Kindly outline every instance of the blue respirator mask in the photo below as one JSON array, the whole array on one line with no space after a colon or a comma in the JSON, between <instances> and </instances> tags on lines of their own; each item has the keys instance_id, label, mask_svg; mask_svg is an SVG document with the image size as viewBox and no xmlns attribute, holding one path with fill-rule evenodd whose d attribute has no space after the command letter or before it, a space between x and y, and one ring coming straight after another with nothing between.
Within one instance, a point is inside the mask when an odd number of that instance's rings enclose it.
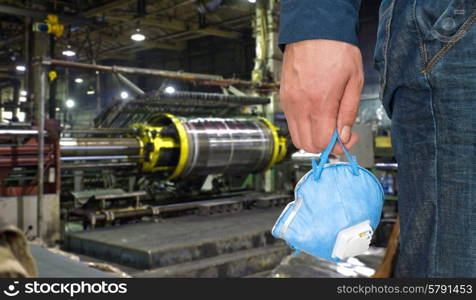
<instances>
[{"instance_id":1,"label":"blue respirator mask","mask_svg":"<svg viewBox=\"0 0 476 300\"><path fill-rule=\"evenodd\" d=\"M369 247L372 236L380 220L381 213L384 197L382 186L372 173L358 165L355 158L350 155L335 131L327 149L321 155L319 163L312 159L312 169L300 179L295 188L295 200L289 203L283 211L272 229L273 237L285 240L295 251L303 251L316 257L335 262L364 253ZM343 148L348 163L328 163L328 158L337 140Z\"/></svg>"}]
</instances>

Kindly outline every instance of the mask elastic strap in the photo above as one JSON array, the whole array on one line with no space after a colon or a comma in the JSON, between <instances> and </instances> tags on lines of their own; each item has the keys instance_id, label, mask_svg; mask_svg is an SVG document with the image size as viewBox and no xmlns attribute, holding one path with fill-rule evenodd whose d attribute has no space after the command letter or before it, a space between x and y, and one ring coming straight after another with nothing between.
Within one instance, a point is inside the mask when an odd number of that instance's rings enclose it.
<instances>
[{"instance_id":1,"label":"mask elastic strap","mask_svg":"<svg viewBox=\"0 0 476 300\"><path fill-rule=\"evenodd\" d=\"M331 152L335 145L337 140L341 146L348 161L351 165L352 169L354 175L359 175L357 163L355 157L350 155L350 154L340 139L338 135L337 129L336 128L328 146L325 151L321 153L319 165L314 158L312 161L312 165L314 178L317 181L320 177L325 164L328 162L328 158Z\"/></svg>"}]
</instances>

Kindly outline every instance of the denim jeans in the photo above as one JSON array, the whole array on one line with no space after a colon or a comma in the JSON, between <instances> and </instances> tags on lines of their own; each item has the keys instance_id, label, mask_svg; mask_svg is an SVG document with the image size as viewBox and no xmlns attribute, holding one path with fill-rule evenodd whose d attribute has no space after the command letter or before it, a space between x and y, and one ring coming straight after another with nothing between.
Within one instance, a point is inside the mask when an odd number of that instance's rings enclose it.
<instances>
[{"instance_id":1,"label":"denim jeans","mask_svg":"<svg viewBox=\"0 0 476 300\"><path fill-rule=\"evenodd\" d=\"M392 144L399 167L398 172L399 198L398 206L401 223L400 252L397 260L396 277L476 277L476 32L476 0L383 0L380 9L380 18L375 58L376 67L381 75L381 97L386 110L392 121Z\"/></svg>"}]
</instances>

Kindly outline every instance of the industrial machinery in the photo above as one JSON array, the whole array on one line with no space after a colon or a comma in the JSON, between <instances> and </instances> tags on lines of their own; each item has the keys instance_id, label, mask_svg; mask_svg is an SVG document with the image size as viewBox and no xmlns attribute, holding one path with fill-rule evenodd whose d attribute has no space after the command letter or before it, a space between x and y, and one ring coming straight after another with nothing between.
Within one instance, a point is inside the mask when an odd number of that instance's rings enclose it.
<instances>
[{"instance_id":1,"label":"industrial machinery","mask_svg":"<svg viewBox=\"0 0 476 300\"><path fill-rule=\"evenodd\" d=\"M242 181L238 184L238 191L249 174L263 172L283 160L287 150L286 139L274 125L266 119L258 117L220 118L185 118L163 113L153 115L148 122L131 124L130 128L97 128L80 131L66 131L62 134L71 136L52 139L52 146L45 146L45 170L51 165L61 168L62 190L62 209L69 215L80 217L90 226L95 226L97 219L107 221L158 214L159 210L156 206L160 204L210 200L217 197L241 196L229 189L221 190L217 186L228 185L217 179L221 176L234 176ZM36 143L25 141L25 145L11 145L17 138L11 138L8 143L0 143L0 151L9 157L7 166L7 156L3 160L3 166L11 170L24 170L26 161L35 168L38 147ZM88 180L89 174L103 181L108 174L116 177L110 186L94 185L94 180ZM214 174L219 174L211 185L216 186L209 194L201 191L206 179ZM0 183L3 191L12 191L11 180ZM71 177L76 184L78 176L83 183L82 187L68 186ZM226 202L231 210L238 208L239 204ZM66 201L72 194L74 202L68 206ZM205 207L210 208L210 204L201 203L201 212ZM58 149L55 156L51 156L51 149ZM87 137L70 137L75 134L81 134ZM251 199L238 197L239 202ZM25 182L25 177L21 177L17 182ZM51 184L46 179L45 188ZM59 186L59 177L54 182ZM176 205L171 211L179 210ZM139 196L146 199L139 202ZM186 208L194 207L187 203Z\"/></svg>"},{"instance_id":2,"label":"industrial machinery","mask_svg":"<svg viewBox=\"0 0 476 300\"><path fill-rule=\"evenodd\" d=\"M37 174L38 156L39 132L37 127L26 123L15 123L4 126L0 126L0 196L19 196L36 195L38 188L38 178ZM43 154L44 166L43 172L49 175L43 183L43 188L46 193L56 193L60 187L60 182L59 161L60 155L58 139L59 135L57 122L51 120L47 120L45 128L44 141L44 150Z\"/></svg>"},{"instance_id":3,"label":"industrial machinery","mask_svg":"<svg viewBox=\"0 0 476 300\"><path fill-rule=\"evenodd\" d=\"M141 172L152 173L167 180L196 176L205 176L211 174L246 174L264 171L282 160L286 154L286 139L279 133L277 128L267 120L262 118L179 118L170 114L160 114L155 116L147 124L133 124L130 133L127 138L64 138L60 139L61 160L65 162L92 161L125 161L139 163Z\"/></svg>"},{"instance_id":4,"label":"industrial machinery","mask_svg":"<svg viewBox=\"0 0 476 300\"><path fill-rule=\"evenodd\" d=\"M87 225L94 227L98 221L113 221L121 218L130 219L134 217L153 216L165 211L177 211L183 209L197 209L201 212L234 211L241 209L243 202L257 201L282 204L287 201L288 197L269 198L269 195L256 193L250 199L250 189L244 193L243 182L247 180L249 174L263 172L283 160L287 152L286 139L276 126L267 120L259 117L215 118L178 117L170 114L159 113L152 116L148 122L132 124L129 129L119 128L98 128L87 131L70 131L66 134L85 134L89 137L61 137L60 142L61 156L64 184L66 184L68 176L85 180L88 170L100 180L106 177L107 169L112 170L109 174L115 177L115 184L108 187L113 188L121 185L118 181L123 180L122 187L132 183L127 190L136 196L133 191L147 191L148 195L145 200L130 206L125 199L128 193L123 190L104 195L104 186L95 194L81 193L85 189L79 186L65 190L76 190L75 198L83 198L70 208L74 216L80 216ZM202 192L208 178L212 178L211 191ZM211 203L206 201L217 198L222 200ZM90 137L100 134L110 137ZM171 207L163 207L168 203L173 203ZM196 201L195 205L190 205L190 201ZM230 180L235 182L226 181L227 175ZM236 189L230 188L235 183ZM234 197L231 202L229 197Z\"/></svg>"}]
</instances>

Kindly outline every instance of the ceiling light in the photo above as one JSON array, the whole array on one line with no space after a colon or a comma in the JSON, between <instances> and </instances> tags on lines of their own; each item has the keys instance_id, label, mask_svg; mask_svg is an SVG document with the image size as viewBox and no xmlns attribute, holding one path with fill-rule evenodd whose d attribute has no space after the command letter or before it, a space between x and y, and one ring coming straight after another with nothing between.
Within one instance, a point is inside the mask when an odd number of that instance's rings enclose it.
<instances>
[{"instance_id":1,"label":"ceiling light","mask_svg":"<svg viewBox=\"0 0 476 300\"><path fill-rule=\"evenodd\" d=\"M27 68L23 65L17 65L16 68L17 72L18 71L24 72L26 69Z\"/></svg>"},{"instance_id":2,"label":"ceiling light","mask_svg":"<svg viewBox=\"0 0 476 300\"><path fill-rule=\"evenodd\" d=\"M61 53L65 56L69 56L67 57L75 56L76 54L74 51L70 50L65 50Z\"/></svg>"},{"instance_id":3,"label":"ceiling light","mask_svg":"<svg viewBox=\"0 0 476 300\"><path fill-rule=\"evenodd\" d=\"M96 92L92 89L89 90L85 93L88 95L94 95L95 93Z\"/></svg>"},{"instance_id":4,"label":"ceiling light","mask_svg":"<svg viewBox=\"0 0 476 300\"><path fill-rule=\"evenodd\" d=\"M136 29L136 31L132 34L130 38L135 41L141 41L145 40L146 37L140 32L140 29Z\"/></svg>"},{"instance_id":5,"label":"ceiling light","mask_svg":"<svg viewBox=\"0 0 476 300\"><path fill-rule=\"evenodd\" d=\"M175 93L176 90L175 89L173 86L168 86L165 88L165 92L169 94L171 94Z\"/></svg>"},{"instance_id":6,"label":"ceiling light","mask_svg":"<svg viewBox=\"0 0 476 300\"><path fill-rule=\"evenodd\" d=\"M75 101L71 99L67 99L69 100L66 100L66 106L69 108L71 108L75 106Z\"/></svg>"},{"instance_id":7,"label":"ceiling light","mask_svg":"<svg viewBox=\"0 0 476 300\"><path fill-rule=\"evenodd\" d=\"M76 55L75 51L73 51L70 45L67 45L67 48L61 53L65 56L69 57L74 56Z\"/></svg>"},{"instance_id":8,"label":"ceiling light","mask_svg":"<svg viewBox=\"0 0 476 300\"><path fill-rule=\"evenodd\" d=\"M27 91L25 90L21 90L20 93L21 96L27 96Z\"/></svg>"},{"instance_id":9,"label":"ceiling light","mask_svg":"<svg viewBox=\"0 0 476 300\"><path fill-rule=\"evenodd\" d=\"M123 90L120 94L120 97L123 99L127 99L129 96L128 92L124 91Z\"/></svg>"},{"instance_id":10,"label":"ceiling light","mask_svg":"<svg viewBox=\"0 0 476 300\"><path fill-rule=\"evenodd\" d=\"M83 79L78 77L78 78L75 79L75 82L79 84L82 83L83 83Z\"/></svg>"},{"instance_id":11,"label":"ceiling light","mask_svg":"<svg viewBox=\"0 0 476 300\"><path fill-rule=\"evenodd\" d=\"M62 53L63 55L68 57L75 56L76 54L74 51L70 50L64 50Z\"/></svg>"},{"instance_id":12,"label":"ceiling light","mask_svg":"<svg viewBox=\"0 0 476 300\"><path fill-rule=\"evenodd\" d=\"M256 0L248 0L249 3L256 3Z\"/></svg>"}]
</instances>

